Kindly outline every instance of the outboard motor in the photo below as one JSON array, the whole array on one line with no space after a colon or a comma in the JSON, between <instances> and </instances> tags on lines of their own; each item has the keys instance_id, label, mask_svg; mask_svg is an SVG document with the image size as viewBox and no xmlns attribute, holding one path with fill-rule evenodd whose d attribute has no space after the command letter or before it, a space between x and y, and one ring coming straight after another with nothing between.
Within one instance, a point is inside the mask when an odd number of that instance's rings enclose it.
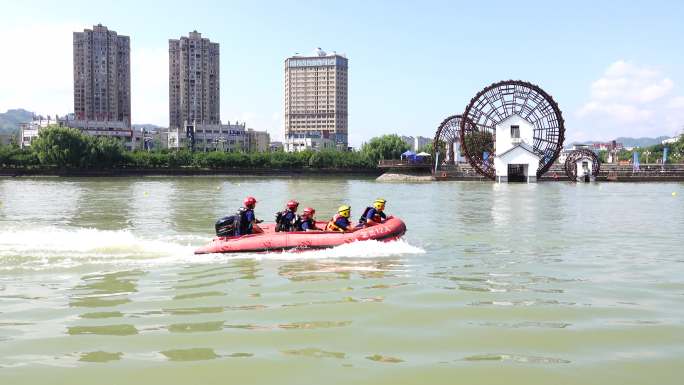
<instances>
[{"instance_id":1,"label":"outboard motor","mask_svg":"<svg viewBox=\"0 0 684 385\"><path fill-rule=\"evenodd\" d=\"M275 227L275 231L278 232L285 231L284 227L282 223L283 221L282 216L283 218L283 212L281 211L279 211L275 213L275 222L276 226Z\"/></svg>"},{"instance_id":2,"label":"outboard motor","mask_svg":"<svg viewBox=\"0 0 684 385\"><path fill-rule=\"evenodd\" d=\"M220 237L235 236L239 227L239 223L240 219L238 215L233 215L220 218L215 224L216 235Z\"/></svg>"}]
</instances>

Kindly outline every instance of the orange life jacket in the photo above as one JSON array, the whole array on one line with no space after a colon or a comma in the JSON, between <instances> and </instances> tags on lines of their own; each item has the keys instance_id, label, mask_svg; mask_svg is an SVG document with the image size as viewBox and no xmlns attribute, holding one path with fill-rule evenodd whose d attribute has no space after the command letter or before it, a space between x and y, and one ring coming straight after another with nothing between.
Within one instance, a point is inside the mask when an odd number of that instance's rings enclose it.
<instances>
[{"instance_id":1,"label":"orange life jacket","mask_svg":"<svg viewBox=\"0 0 684 385\"><path fill-rule=\"evenodd\" d=\"M331 231L344 232L345 230L346 229L342 228L336 224L336 221L342 217L340 214L336 214L332 219L332 220L327 223L325 230L327 231Z\"/></svg>"}]
</instances>

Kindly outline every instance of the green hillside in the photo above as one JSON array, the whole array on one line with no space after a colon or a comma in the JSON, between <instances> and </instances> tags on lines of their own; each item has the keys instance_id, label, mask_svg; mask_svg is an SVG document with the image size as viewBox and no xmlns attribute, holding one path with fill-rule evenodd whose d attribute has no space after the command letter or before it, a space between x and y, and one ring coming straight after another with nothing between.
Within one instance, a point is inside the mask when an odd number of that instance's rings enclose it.
<instances>
[{"instance_id":1,"label":"green hillside","mask_svg":"<svg viewBox=\"0 0 684 385\"><path fill-rule=\"evenodd\" d=\"M23 109L11 109L4 113L0 113L0 133L13 133L17 131L20 123L24 123L29 122L32 120L34 113Z\"/></svg>"}]
</instances>

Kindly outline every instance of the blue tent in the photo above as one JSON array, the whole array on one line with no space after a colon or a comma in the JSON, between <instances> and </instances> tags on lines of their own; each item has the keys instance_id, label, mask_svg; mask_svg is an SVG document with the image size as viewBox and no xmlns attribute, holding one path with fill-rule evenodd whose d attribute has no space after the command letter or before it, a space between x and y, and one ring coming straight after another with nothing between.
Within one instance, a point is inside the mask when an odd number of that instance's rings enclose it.
<instances>
[{"instance_id":1,"label":"blue tent","mask_svg":"<svg viewBox=\"0 0 684 385\"><path fill-rule=\"evenodd\" d=\"M412 151L409 150L401 154L401 157L402 159L415 160L416 156L416 153Z\"/></svg>"}]
</instances>

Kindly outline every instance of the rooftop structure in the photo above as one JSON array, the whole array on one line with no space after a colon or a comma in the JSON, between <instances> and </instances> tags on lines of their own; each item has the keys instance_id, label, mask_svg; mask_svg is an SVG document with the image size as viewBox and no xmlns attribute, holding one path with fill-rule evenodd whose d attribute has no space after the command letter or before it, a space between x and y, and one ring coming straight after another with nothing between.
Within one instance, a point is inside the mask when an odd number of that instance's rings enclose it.
<instances>
[{"instance_id":1,"label":"rooftop structure","mask_svg":"<svg viewBox=\"0 0 684 385\"><path fill-rule=\"evenodd\" d=\"M311 55L305 56L297 54L285 60L285 91L284 95L285 135L286 141L290 140L293 145L289 147L286 144L286 151L292 151L310 148L315 143L322 142L322 138L332 141L339 150L346 150L348 143L348 112L347 108L348 90L347 86L348 72L348 58L334 52L329 54L319 48ZM300 144L304 145L303 149Z\"/></svg>"}]
</instances>

